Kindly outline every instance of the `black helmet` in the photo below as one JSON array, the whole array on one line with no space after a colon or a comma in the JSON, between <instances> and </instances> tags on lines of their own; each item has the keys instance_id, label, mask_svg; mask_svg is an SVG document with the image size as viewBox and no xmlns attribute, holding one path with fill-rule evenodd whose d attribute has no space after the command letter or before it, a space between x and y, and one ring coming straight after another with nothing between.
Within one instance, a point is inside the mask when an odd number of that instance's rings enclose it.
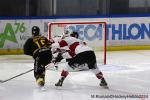
<instances>
[{"instance_id":1,"label":"black helmet","mask_svg":"<svg viewBox=\"0 0 150 100\"><path fill-rule=\"evenodd\" d=\"M79 36L78 32L73 31L70 35L72 37L78 38Z\"/></svg>"},{"instance_id":2,"label":"black helmet","mask_svg":"<svg viewBox=\"0 0 150 100\"><path fill-rule=\"evenodd\" d=\"M38 36L40 34L40 30L38 26L33 26L32 29L32 35L34 36Z\"/></svg>"}]
</instances>

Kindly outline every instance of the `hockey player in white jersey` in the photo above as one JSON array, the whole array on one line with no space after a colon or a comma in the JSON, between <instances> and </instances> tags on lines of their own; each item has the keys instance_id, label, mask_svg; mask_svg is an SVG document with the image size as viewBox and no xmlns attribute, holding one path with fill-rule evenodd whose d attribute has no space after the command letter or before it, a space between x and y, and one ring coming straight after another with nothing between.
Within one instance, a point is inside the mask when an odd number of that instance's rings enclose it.
<instances>
[{"instance_id":1,"label":"hockey player in white jersey","mask_svg":"<svg viewBox=\"0 0 150 100\"><path fill-rule=\"evenodd\" d=\"M79 39L76 38L78 38L78 34L77 32L73 32L69 35L67 35L58 43L52 44L56 47L60 49L60 52L58 56L55 61L58 62L63 58L65 58L67 62L66 70L65 68L61 73L61 77L57 83L56 82L55 86L62 86L63 82L68 75L69 74L68 69L70 66L72 69L76 69L80 67L80 68L84 69L84 67L88 67L88 69L90 69L94 72L96 76L100 81L100 86L107 88L108 88L107 83L105 80L105 79L102 72L98 69L97 65L96 58L95 54L91 47L87 46L85 42L84 42Z\"/></svg>"}]
</instances>

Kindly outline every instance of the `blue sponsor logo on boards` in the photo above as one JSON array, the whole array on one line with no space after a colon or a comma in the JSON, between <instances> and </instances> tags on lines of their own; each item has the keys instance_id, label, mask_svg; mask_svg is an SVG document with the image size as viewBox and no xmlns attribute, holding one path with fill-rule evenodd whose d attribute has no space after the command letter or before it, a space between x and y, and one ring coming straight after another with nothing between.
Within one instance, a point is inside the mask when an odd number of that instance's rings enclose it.
<instances>
[{"instance_id":1,"label":"blue sponsor logo on boards","mask_svg":"<svg viewBox=\"0 0 150 100\"><path fill-rule=\"evenodd\" d=\"M145 39L147 36L150 40L150 24L147 24L149 25L142 23L140 24L134 23L130 24L117 24L119 25L111 24L107 24L107 29L106 27L107 33L107 40L111 40L109 39L114 40L136 40ZM111 38L109 37L110 33L112 33L112 37Z\"/></svg>"},{"instance_id":2,"label":"blue sponsor logo on boards","mask_svg":"<svg viewBox=\"0 0 150 100\"><path fill-rule=\"evenodd\" d=\"M106 27L106 39L109 40L139 40L147 38L150 39L150 22L149 24L139 23L141 24L133 23L131 24L107 24ZM89 41L93 41L93 40L97 39L101 40L103 37L103 33L104 35L105 30L104 26L101 24L97 25L77 25L71 26L68 28L74 31L77 31L79 33L80 39L84 40L85 39Z\"/></svg>"}]
</instances>

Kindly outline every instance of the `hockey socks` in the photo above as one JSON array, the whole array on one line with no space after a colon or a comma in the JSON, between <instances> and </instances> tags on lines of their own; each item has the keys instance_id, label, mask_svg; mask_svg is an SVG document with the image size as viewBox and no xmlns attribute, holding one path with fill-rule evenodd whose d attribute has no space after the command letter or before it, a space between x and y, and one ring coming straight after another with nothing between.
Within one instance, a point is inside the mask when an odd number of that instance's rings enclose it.
<instances>
[{"instance_id":1,"label":"hockey socks","mask_svg":"<svg viewBox=\"0 0 150 100\"><path fill-rule=\"evenodd\" d=\"M62 86L64 80L68 75L69 74L68 71L64 71L64 69L61 74L61 78L59 80L55 85L56 86Z\"/></svg>"},{"instance_id":2,"label":"hockey socks","mask_svg":"<svg viewBox=\"0 0 150 100\"><path fill-rule=\"evenodd\" d=\"M101 80L100 85L101 87L108 88L108 85L104 77L103 76L102 72L100 72L96 74L96 77Z\"/></svg>"},{"instance_id":3,"label":"hockey socks","mask_svg":"<svg viewBox=\"0 0 150 100\"><path fill-rule=\"evenodd\" d=\"M102 72L100 72L96 74L96 76L98 79L102 79L103 77L103 76Z\"/></svg>"},{"instance_id":4,"label":"hockey socks","mask_svg":"<svg viewBox=\"0 0 150 100\"><path fill-rule=\"evenodd\" d=\"M68 75L69 74L68 71L63 70L61 74L62 77L66 78Z\"/></svg>"}]
</instances>

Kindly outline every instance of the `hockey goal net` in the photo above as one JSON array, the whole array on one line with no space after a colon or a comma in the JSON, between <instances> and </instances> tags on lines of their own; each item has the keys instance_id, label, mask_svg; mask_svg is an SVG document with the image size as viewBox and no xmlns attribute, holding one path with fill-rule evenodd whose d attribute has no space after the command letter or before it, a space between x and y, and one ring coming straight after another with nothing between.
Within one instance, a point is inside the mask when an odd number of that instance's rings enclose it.
<instances>
[{"instance_id":1,"label":"hockey goal net","mask_svg":"<svg viewBox=\"0 0 150 100\"><path fill-rule=\"evenodd\" d=\"M64 32L67 26L67 29L78 32L79 36L80 39L84 41L91 47L92 47L96 54L97 60L98 63L102 64L106 64L106 22L50 22L52 23L48 23L48 39L51 39L52 38L61 36Z\"/></svg>"}]
</instances>

